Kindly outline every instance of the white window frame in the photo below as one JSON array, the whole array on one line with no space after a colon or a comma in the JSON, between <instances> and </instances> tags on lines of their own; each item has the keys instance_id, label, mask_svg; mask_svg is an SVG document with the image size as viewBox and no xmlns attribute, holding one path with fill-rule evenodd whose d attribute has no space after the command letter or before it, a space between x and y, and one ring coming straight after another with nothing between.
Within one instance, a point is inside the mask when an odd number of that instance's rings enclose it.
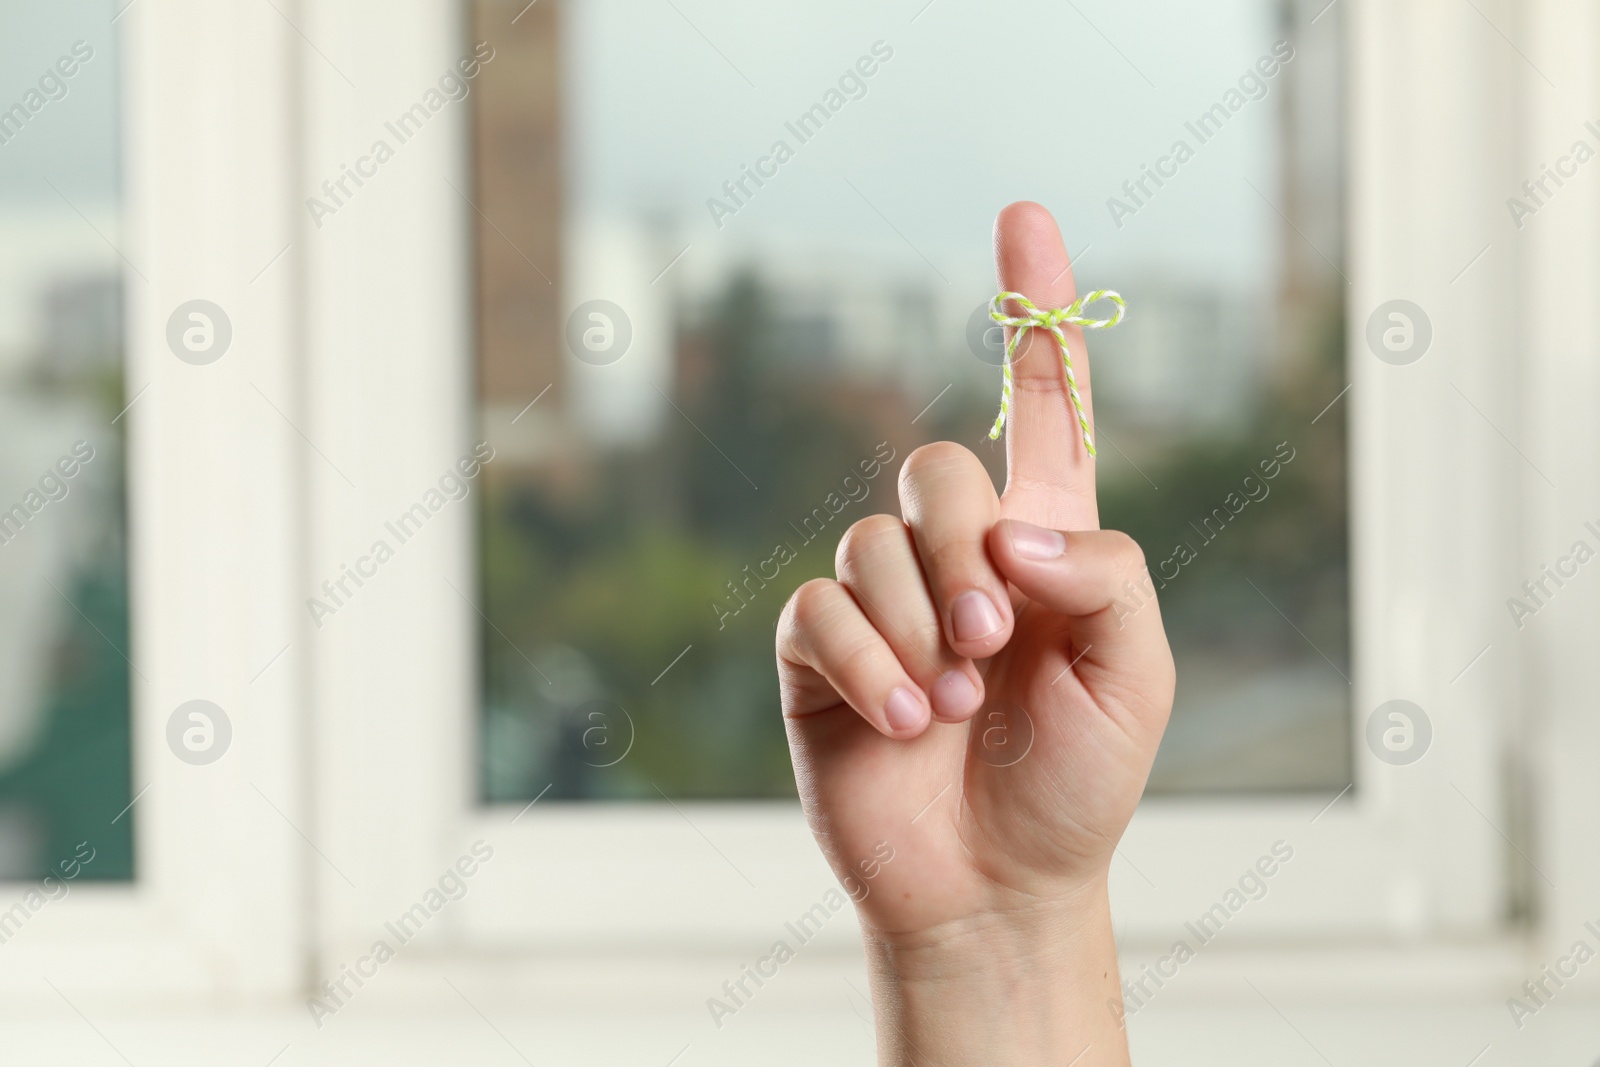
<instances>
[{"instance_id":1,"label":"white window frame","mask_svg":"<svg viewBox=\"0 0 1600 1067\"><path fill-rule=\"evenodd\" d=\"M0 987L13 1005L132 1003L221 1003L290 992L302 985L311 935L306 897L308 850L295 827L310 827L304 759L304 661L288 654L263 672L300 623L298 547L303 527L301 442L285 421L300 407L295 273L285 266L257 275L283 244L293 218L290 55L290 32L269 6L162 2L141 4L118 19L123 83L124 225L116 244L125 261L127 440L128 444L133 804L135 879L127 884L76 882L68 895L43 907L0 951ZM230 351L208 367L183 363L166 347L166 321L179 304L200 297L223 306L234 328ZM233 725L231 747L217 763L194 767L175 758L166 743L167 719L179 704L198 697L221 705ZM6 908L30 888L24 883L0 887Z\"/></svg>"}]
</instances>

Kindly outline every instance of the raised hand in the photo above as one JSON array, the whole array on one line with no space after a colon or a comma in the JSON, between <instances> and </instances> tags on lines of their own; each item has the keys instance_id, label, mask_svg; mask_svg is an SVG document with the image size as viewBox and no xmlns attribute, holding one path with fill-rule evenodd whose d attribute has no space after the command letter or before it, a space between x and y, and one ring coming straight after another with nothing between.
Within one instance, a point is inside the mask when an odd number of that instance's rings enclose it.
<instances>
[{"instance_id":1,"label":"raised hand","mask_svg":"<svg viewBox=\"0 0 1600 1067\"><path fill-rule=\"evenodd\" d=\"M1126 535L1099 529L1094 474L1067 391L1062 360L1049 333L1035 329L1019 346L1007 436L1008 485L999 497L978 458L959 444L926 445L907 458L900 476L901 517L876 515L854 524L837 548L837 581L818 579L797 590L778 625L777 651L784 710L802 801L818 842L856 899L874 965L884 1062L999 1063L1124 1063L1127 1051L1110 1004L1119 995L1104 890L1112 853L1140 798L1173 699L1174 669L1141 551ZM1019 202L1002 210L995 227L1000 288L1023 293L1042 309L1066 306L1076 294L1060 232L1042 206ZM1074 370L1092 423L1092 400L1082 334L1068 327Z\"/></svg>"}]
</instances>

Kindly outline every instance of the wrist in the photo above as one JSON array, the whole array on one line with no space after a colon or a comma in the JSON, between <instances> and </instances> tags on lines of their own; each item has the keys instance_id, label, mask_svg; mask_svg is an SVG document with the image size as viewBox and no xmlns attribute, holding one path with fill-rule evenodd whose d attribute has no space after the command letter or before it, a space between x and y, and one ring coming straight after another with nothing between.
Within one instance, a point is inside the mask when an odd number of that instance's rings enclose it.
<instances>
[{"instance_id":1,"label":"wrist","mask_svg":"<svg viewBox=\"0 0 1600 1067\"><path fill-rule=\"evenodd\" d=\"M916 933L890 933L868 928L865 937L877 1019L880 1064L1003 1067L1010 1064L1098 1067L1127 1064L1126 1042L1120 1023L1120 988L1105 881L1099 880L1063 898L989 910Z\"/></svg>"}]
</instances>

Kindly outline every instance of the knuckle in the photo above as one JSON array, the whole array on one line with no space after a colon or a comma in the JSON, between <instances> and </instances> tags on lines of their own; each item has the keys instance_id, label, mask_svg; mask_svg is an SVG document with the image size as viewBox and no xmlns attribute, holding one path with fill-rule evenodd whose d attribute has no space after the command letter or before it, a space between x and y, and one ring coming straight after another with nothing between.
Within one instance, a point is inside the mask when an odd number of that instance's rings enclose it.
<instances>
[{"instance_id":1,"label":"knuckle","mask_svg":"<svg viewBox=\"0 0 1600 1067\"><path fill-rule=\"evenodd\" d=\"M902 465L899 480L902 488L921 481L965 474L975 470L983 471L981 462L969 449L954 442L940 441L920 446L909 455Z\"/></svg>"},{"instance_id":2,"label":"knuckle","mask_svg":"<svg viewBox=\"0 0 1600 1067\"><path fill-rule=\"evenodd\" d=\"M925 653L942 651L944 640L943 632L939 622L935 617L909 628L906 638L913 648Z\"/></svg>"},{"instance_id":3,"label":"knuckle","mask_svg":"<svg viewBox=\"0 0 1600 1067\"><path fill-rule=\"evenodd\" d=\"M980 540L952 539L929 547L927 551L927 569L930 583L942 586L951 584L964 587L976 581L988 582L992 571L987 562L986 552Z\"/></svg>"},{"instance_id":4,"label":"knuckle","mask_svg":"<svg viewBox=\"0 0 1600 1067\"><path fill-rule=\"evenodd\" d=\"M900 543L905 543L907 532L903 522L895 516L884 514L875 514L857 521L843 534L836 551L836 571L842 574L851 562Z\"/></svg>"},{"instance_id":5,"label":"knuckle","mask_svg":"<svg viewBox=\"0 0 1600 1067\"><path fill-rule=\"evenodd\" d=\"M835 666L838 676L842 679L849 679L854 683L863 685L879 671L883 664L881 647L870 641L862 641L852 645L848 648L840 651Z\"/></svg>"},{"instance_id":6,"label":"knuckle","mask_svg":"<svg viewBox=\"0 0 1600 1067\"><path fill-rule=\"evenodd\" d=\"M1142 573L1146 568L1146 559L1143 549L1132 536L1120 530L1108 531L1112 545L1114 557L1123 571L1130 574Z\"/></svg>"},{"instance_id":7,"label":"knuckle","mask_svg":"<svg viewBox=\"0 0 1600 1067\"><path fill-rule=\"evenodd\" d=\"M802 634L815 628L819 622L829 611L829 606L836 598L837 584L830 579L818 578L807 581L796 589L786 605L783 615L786 622L784 629L792 641Z\"/></svg>"},{"instance_id":8,"label":"knuckle","mask_svg":"<svg viewBox=\"0 0 1600 1067\"><path fill-rule=\"evenodd\" d=\"M1028 495L1037 495L1042 497L1094 495L1095 485L1092 473L1087 477L1065 467L1036 475L1014 474L1009 475L1005 491Z\"/></svg>"}]
</instances>

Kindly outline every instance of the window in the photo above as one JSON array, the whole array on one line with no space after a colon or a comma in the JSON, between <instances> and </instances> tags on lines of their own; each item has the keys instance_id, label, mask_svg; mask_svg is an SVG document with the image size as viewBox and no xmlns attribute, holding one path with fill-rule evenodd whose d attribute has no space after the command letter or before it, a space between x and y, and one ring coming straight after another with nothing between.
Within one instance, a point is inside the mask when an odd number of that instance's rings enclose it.
<instances>
[{"instance_id":1,"label":"window","mask_svg":"<svg viewBox=\"0 0 1600 1067\"><path fill-rule=\"evenodd\" d=\"M1496 668L1427 762L1393 769L1369 753L1361 731L1380 703L1417 696L1420 664L1457 658L1456 648L1423 654L1391 604L1482 595L1471 583L1440 588L1400 563L1435 525L1374 526L1392 491L1373 458L1401 428L1374 421L1389 381L1341 324L1380 303L1345 250L1344 11L1242 3L1205 16L1159 9L1215 48L1119 55L1115 12L1040 12L1083 53L1044 71L1008 69L1009 36L977 15L939 8L873 29L842 13L765 27L791 43L750 88L739 41L760 23L704 10L480 3L464 8L461 46L429 55L444 68L490 43L465 102L428 142L446 194L414 248L459 247L473 284L438 277L407 323L461 367L426 366L402 383L330 358L314 372L324 396L364 381L362 441L345 408L322 427L389 479L385 507L328 526L320 571L336 574L343 557L480 441L493 450L461 505L441 510L386 591L341 619L330 700L387 706L434 748L391 742L406 780L339 807L341 826L404 810L444 842L425 854L445 863L475 839L510 841L499 877L460 908L453 929L467 943L657 942L679 936L756 936L825 873L798 818L770 680L770 622L792 586L832 565L827 546L854 517L894 505L882 472L815 537L803 521L857 462L943 436L982 442L996 394L994 355L966 332L988 289L992 209L1021 194L1051 201L1077 250L1081 286L1118 285L1134 300L1128 327L1097 338L1108 519L1139 531L1160 563L1159 537L1182 536L1193 549L1167 593L1188 687L1151 796L1120 853L1116 889L1128 936L1161 939L1279 837L1315 840L1255 931L1327 936L1488 930L1510 906L1497 829L1469 810L1500 811L1502 793L1483 736ZM1111 135L1094 151L1066 137L1025 174L994 116L1040 84ZM344 323L379 278L341 266L337 251L382 210L373 205L313 251L313 289ZM763 184L736 184L807 109L865 56L874 70ZM323 117L342 136L313 167L334 174L361 125ZM797 549L776 580L749 582L777 537ZM1410 453L1422 481L1460 461L1430 446ZM417 706L418 692L451 702L448 725ZM350 739L395 728L350 712ZM1193 108L1174 109L1144 81L1155 74ZM401 628L424 604L438 631ZM1177 173L1157 187L1143 166Z\"/></svg>"},{"instance_id":2,"label":"window","mask_svg":"<svg viewBox=\"0 0 1600 1067\"><path fill-rule=\"evenodd\" d=\"M770 650L772 626L789 590L832 567L832 544L855 519L894 510L897 461L926 440L966 441L998 471L1004 451L987 440L1001 356L986 318L989 218L1030 173L1061 216L1077 258L1080 289L1116 285L1133 300L1128 326L1094 339L1104 521L1133 531L1151 555L1180 666L1180 699L1154 779L1155 792L1336 791L1351 780L1349 616L1344 389L1343 151L1340 19L1257 0L1203 12L1157 3L1140 15L1184 27L1142 63L1103 46L1060 68L995 74L1013 40L1006 25L954 12L881 32L849 21L800 26L775 9L730 22L723 55L689 12L592 2L528 10L503 40L510 63L486 66L474 101L481 424L504 454L486 477L481 542L484 796L492 802L590 798L744 798L793 795ZM1007 101L1041 93L1090 104L1081 132L1033 146L1023 162L1002 152ZM789 41L782 62L764 58L760 92L726 52L757 27ZM1094 32L1079 14L1042 8L1029 16L1064 33ZM501 20L497 4L476 5L475 34L487 40ZM1174 113L1143 67L1159 70L1168 95L1212 104ZM947 121L971 138L953 152L947 135L921 137Z\"/></svg>"},{"instance_id":3,"label":"window","mask_svg":"<svg viewBox=\"0 0 1600 1067\"><path fill-rule=\"evenodd\" d=\"M0 8L0 67L10 73L0 88L0 204L6 237L0 248L0 456L0 675L8 680L0 700L0 880L31 881L58 874L57 863L93 856L73 877L96 881L129 879L133 872L133 812L123 813L131 800L129 615L122 413L131 397L123 376L121 205L119 174L119 59L116 41L100 11L8 4Z\"/></svg>"}]
</instances>

